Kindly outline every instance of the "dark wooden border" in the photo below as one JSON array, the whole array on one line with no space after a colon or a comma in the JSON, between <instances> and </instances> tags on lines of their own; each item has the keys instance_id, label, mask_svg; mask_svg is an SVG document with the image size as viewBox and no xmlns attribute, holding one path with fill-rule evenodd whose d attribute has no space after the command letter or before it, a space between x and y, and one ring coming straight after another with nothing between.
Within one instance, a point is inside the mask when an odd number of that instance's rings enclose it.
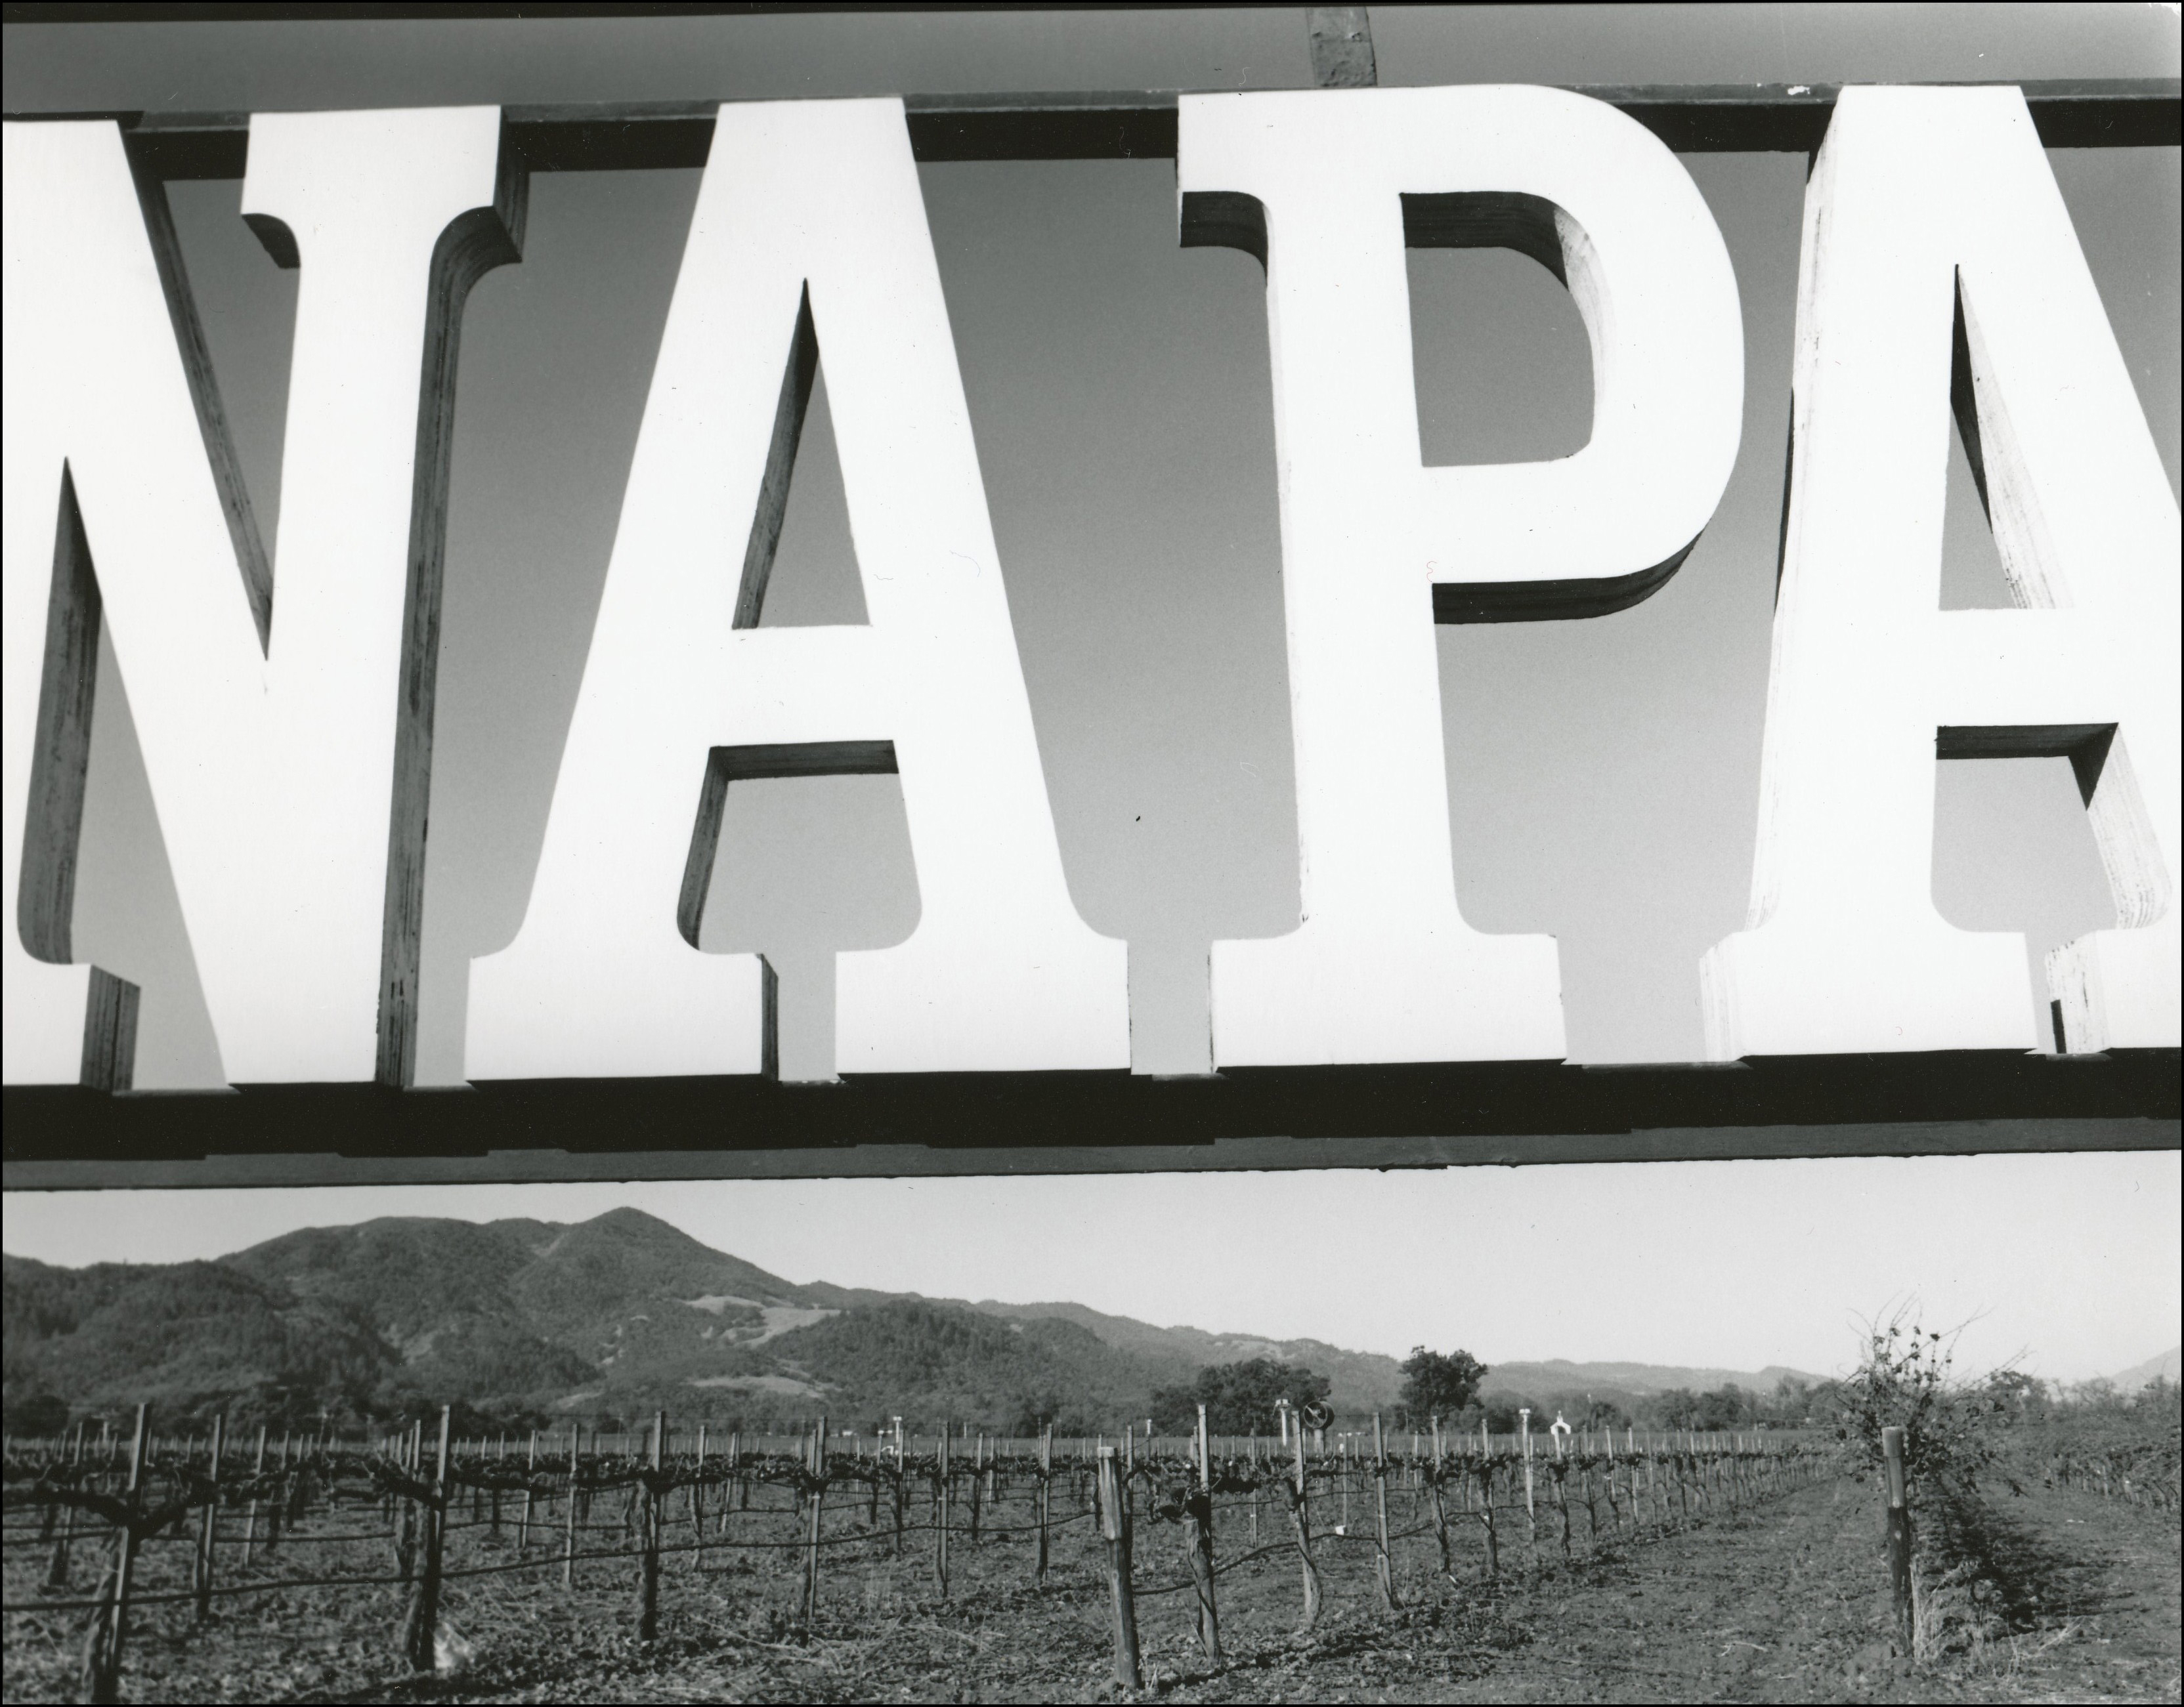
<instances>
[{"instance_id":1,"label":"dark wooden border","mask_svg":"<svg viewBox=\"0 0 2184 1707\"><path fill-rule=\"evenodd\" d=\"M1260 1167L1389 1166L2179 1147L2180 1055L2175 1049L2086 1058L1992 1053L1787 1058L1730 1065L1582 1067L1526 1063L1249 1070L1189 1080L1114 1073L866 1077L823 1086L755 1079L552 1081L404 1093L370 1086L261 1087L230 1093L109 1093L82 1088L7 1087L0 1180L8 1188L573 1178L766 1176ZM923 161L1173 158L1177 134L1174 93L1057 93L906 97L913 147ZM524 168L542 171L700 168L711 144L714 103L507 108L504 120ZM1629 113L1679 152L1811 152L1821 142L1839 85L1581 88ZM2184 142L2184 86L2174 79L2020 84L2048 147L2175 147ZM237 178L246 164L248 115L114 113L11 118L113 117L129 129L138 170L165 180Z\"/></svg>"},{"instance_id":2,"label":"dark wooden border","mask_svg":"<svg viewBox=\"0 0 2184 1707\"><path fill-rule=\"evenodd\" d=\"M1981 1052L1774 1058L1720 1065L1496 1063L1236 1070L1200 1078L1158 1078L1119 1072L861 1076L833 1083L783 1083L761 1078L544 1081L400 1092L365 1085L261 1087L226 1093L110 1094L77 1087L8 1087L3 1092L5 1183L10 1189L99 1173L98 1184L137 1183L177 1167L200 1182L326 1182L368 1158L362 1177L485 1177L549 1155L573 1176L729 1172L989 1171L1034 1153L1108 1153L1121 1168L1160 1167L1160 1157L1262 1141L1306 1142L1318 1165L1403 1165L1406 1154L1446 1161L1542 1162L1763 1154L1812 1156L2012 1148L2170 1148L2179 1145L2180 1052L2170 1049L2078 1057ZM858 1159L875 1148L942 1152L953 1165L870 1167Z\"/></svg>"},{"instance_id":3,"label":"dark wooden border","mask_svg":"<svg viewBox=\"0 0 2184 1707\"><path fill-rule=\"evenodd\" d=\"M1175 92L1056 92L905 97L916 156L925 162L1173 158L1177 141ZM1839 84L1711 86L1574 86L1628 113L1680 153L1814 151L1823 140ZM710 147L716 103L676 102L563 106L512 105L504 109L510 138L531 171L702 168ZM2043 143L2053 147L2172 147L2184 143L2184 84L2175 79L2026 81L2022 86ZM247 114L9 114L10 120L105 116L131 128L143 168L170 180L240 178L247 158Z\"/></svg>"}]
</instances>

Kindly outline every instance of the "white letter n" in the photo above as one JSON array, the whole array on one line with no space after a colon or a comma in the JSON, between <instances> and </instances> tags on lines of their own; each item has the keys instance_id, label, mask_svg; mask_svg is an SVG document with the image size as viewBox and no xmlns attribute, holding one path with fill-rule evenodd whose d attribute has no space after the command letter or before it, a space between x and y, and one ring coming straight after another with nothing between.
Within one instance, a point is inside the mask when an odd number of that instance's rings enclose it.
<instances>
[{"instance_id":1,"label":"white letter n","mask_svg":"<svg viewBox=\"0 0 2184 1707\"><path fill-rule=\"evenodd\" d=\"M419 921L455 340L465 292L486 269L516 257L522 180L499 161L499 114L489 108L256 116L241 208L279 261L301 269L285 447L277 589L241 487L160 184L136 181L125 142L114 122L10 123L5 132L4 759L4 1076L9 1084L131 1081L135 992L110 975L70 962L74 870L101 623L109 626L225 1075L231 1081L407 1081L414 1058Z\"/></svg>"}]
</instances>

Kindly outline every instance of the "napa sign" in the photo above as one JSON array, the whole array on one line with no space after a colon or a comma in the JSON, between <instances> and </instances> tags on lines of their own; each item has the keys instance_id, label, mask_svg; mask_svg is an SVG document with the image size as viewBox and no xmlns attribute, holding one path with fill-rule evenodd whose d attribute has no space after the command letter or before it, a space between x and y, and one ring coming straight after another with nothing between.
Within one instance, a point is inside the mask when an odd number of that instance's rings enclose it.
<instances>
[{"instance_id":1,"label":"napa sign","mask_svg":"<svg viewBox=\"0 0 2184 1707\"><path fill-rule=\"evenodd\" d=\"M69 926L99 635L111 634L226 1076L236 1084L410 1081L456 333L469 284L521 253L525 179L496 108L259 115L250 121L241 210L278 261L300 270L275 584L240 484L164 203L115 121L10 123L5 135L4 1066L8 1085L127 1084L135 991L70 954ZM726 789L740 778L861 771L899 773L922 913L899 946L839 956L836 1036L843 1074L1127 1068L1127 950L1077 915L1065 880L902 102L862 99L722 105L661 345L527 911L513 942L471 966L465 1071L475 1081L767 1074L772 1066L772 974L760 958L696 948ZM1462 87L1183 97L1176 142L1179 241L1248 248L1266 268L1303 916L1286 937L1216 943L1210 968L1216 1067L1560 1059L1566 1041L1554 939L1478 931L1457 908L1432 624L1601 616L1641 601L1673 575L1719 503L1739 445L1744 329L1729 256L1702 199L1669 148L1612 105L1540 87ZM2018 935L1953 929L1930 898L1936 757L2067 753L2075 763L2119 916L2049 959L2063 1048L2078 1053L2179 1043L2179 512L2022 96L2014 89L1849 88L1839 97L1806 194L1791 448L1749 921L1696 965L1713 1057L2037 1048ZM1588 328L1596 387L1590 442L1557 461L1424 467L1413 395L1406 245L1515 247L1564 280ZM822 347L869 625L758 627L805 409ZM1939 609L1946 459L1955 416L2020 609Z\"/></svg>"}]
</instances>

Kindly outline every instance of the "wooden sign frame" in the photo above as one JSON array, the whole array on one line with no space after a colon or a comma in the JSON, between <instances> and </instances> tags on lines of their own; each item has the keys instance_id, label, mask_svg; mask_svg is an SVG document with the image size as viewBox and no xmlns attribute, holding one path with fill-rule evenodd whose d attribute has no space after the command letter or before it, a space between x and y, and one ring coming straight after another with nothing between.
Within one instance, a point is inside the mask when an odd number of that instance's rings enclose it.
<instances>
[{"instance_id":1,"label":"wooden sign frame","mask_svg":"<svg viewBox=\"0 0 2184 1707\"><path fill-rule=\"evenodd\" d=\"M3 1093L7 1188L1330 1166L2177 1148L2181 1058L2174 1048L2073 1056L1989 1051L1777 1057L1716 1065L1581 1066L1532 1062L1236 1069L1208 1077L1162 1079L1121 1071L864 1075L828 1084L782 1083L765 1077L537 1081L442 1090L312 1084L207 1093L9 1086ZM914 155L927 162L1173 158L1177 146L1177 96L1157 92L905 97ZM715 125L713 103L505 108L503 147L526 173L704 166ZM1681 152L1814 152L1824 138L1838 91L1832 85L1585 87ZM2042 142L2048 147L2176 147L2184 141L2184 103L2176 79L2030 83L2021 86ZM240 178L247 161L248 114L74 114L118 120L138 171L155 181Z\"/></svg>"}]
</instances>

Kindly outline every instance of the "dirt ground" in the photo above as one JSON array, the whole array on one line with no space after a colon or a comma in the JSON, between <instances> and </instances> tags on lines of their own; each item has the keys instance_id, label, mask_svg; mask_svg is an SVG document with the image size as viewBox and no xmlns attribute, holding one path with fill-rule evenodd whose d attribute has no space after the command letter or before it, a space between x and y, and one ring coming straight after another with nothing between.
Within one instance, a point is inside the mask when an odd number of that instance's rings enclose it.
<instances>
[{"instance_id":1,"label":"dirt ground","mask_svg":"<svg viewBox=\"0 0 2184 1707\"><path fill-rule=\"evenodd\" d=\"M1997 1495L1953 1513L1936 1538L1983 1567L1930 1587L1925 1605L1945 1653L1914 1667L1888 1640L1878 1510L1871 1487L1836 1479L1669 1534L1587 1548L1582 1516L1572 1561L1544 1532L1535 1559L1519 1524L1504 1526L1502 1577L1488 1582L1478 1526L1457 1530L1456 1582L1439 1576L1430 1535L1400 1538L1394 1550L1399 1611L1379 1608L1369 1543L1356 1534L1325 1536L1321 1555L1328 1604L1316 1633L1293 1636L1301 1597L1294 1554L1279 1550L1223 1573L1219 1590L1225 1664L1212 1667L1199 1649L1191 1593L1156 1592L1184 1578L1181 1534L1173 1526L1140 1526L1135 1573L1147 1696L1167 1701L2177 1701L2180 1686L2180 1571L2176 1520L2070 1492ZM928 1534L897 1563L880 1542L830 1552L816 1628L798 1632L792 1551L668 1555L658 1641L633 1637L634 1569L622 1561L583 1565L574 1593L561 1589L558 1569L451 1580L447 1618L471 1654L457 1677L407 1677L393 1654L404 1600L399 1587L306 1589L224 1599L212 1620L193 1625L187 1605L148 1605L133 1625L123 1686L126 1699L174 1700L1113 1701L1109 1598L1087 1522L1061 1528L1046 1587L1032 1587L1032 1542L1021 1533L956 1547L949 1600L934 1596ZM80 1647L81 1613L9 1613L3 1690L8 1701L65 1699ZM6 1573L10 1607L36 1601L46 1549L11 1541ZM187 1545L148 1548L144 1591L179 1586ZM511 1540L451 1535L451 1566L513 1555ZM341 1569L383 1572L386 1548L353 1543ZM1218 1541L1223 1559L1247 1549L1247 1521L1228 1512ZM94 1562L86 1547L74 1574L79 1599ZM274 1567L292 1576L307 1554L298 1547ZM339 1546L312 1549L314 1565L332 1567ZM1268 1508L1262 1538L1279 1538Z\"/></svg>"}]
</instances>

